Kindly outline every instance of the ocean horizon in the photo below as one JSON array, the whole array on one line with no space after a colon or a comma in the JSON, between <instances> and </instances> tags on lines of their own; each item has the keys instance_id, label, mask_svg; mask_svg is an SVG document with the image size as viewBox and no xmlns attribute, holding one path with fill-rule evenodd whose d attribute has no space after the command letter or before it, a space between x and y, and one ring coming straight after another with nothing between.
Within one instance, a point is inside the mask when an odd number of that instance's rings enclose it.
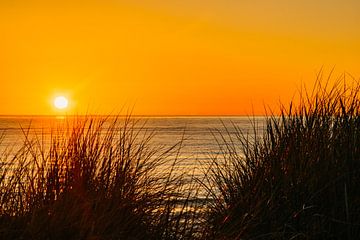
<instances>
[{"instance_id":1,"label":"ocean horizon","mask_svg":"<svg viewBox=\"0 0 360 240\"><path fill-rule=\"evenodd\" d=\"M200 168L203 163L212 159L221 153L221 134L227 138L236 138L237 130L235 130L235 125L245 136L254 137L254 129L256 129L256 134L261 137L266 117L252 116L253 117L243 116L129 116L137 122L132 127L141 134L153 133L150 143L152 147L158 147L169 148L181 144L178 157L181 161L183 168ZM76 117L93 119L95 116L83 115L78 116L32 115L0 115L0 132L2 136L2 140L0 144L0 152L14 153L24 145L24 141L37 138L41 140L46 147L49 143L55 132L60 135L63 128L70 125L64 123L75 121ZM119 118L119 126L120 128L124 117L130 117L127 115L122 116L116 115L96 115L95 117L103 118L107 117L107 121L111 122L115 117ZM106 131L106 123L103 130Z\"/></svg>"}]
</instances>

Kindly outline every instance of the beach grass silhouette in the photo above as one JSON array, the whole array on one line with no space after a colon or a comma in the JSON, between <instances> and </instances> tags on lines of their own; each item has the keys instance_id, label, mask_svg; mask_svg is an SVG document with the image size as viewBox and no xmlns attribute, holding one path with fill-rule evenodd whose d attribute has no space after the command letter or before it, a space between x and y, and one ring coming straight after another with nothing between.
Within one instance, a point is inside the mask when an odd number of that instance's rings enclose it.
<instances>
[{"instance_id":1,"label":"beach grass silhouette","mask_svg":"<svg viewBox=\"0 0 360 240\"><path fill-rule=\"evenodd\" d=\"M250 139L237 128L236 138L225 134L220 139L226 147L220 161L215 157L211 167L211 174L208 174L207 189L215 199L209 207L208 224L211 239L357 239L360 235L360 192L358 187L360 183L360 121L359 82L353 79L350 83L345 81L344 76L331 85L330 79L324 79L320 73L312 91L300 91L298 104L291 103L287 106L281 106L281 116L268 116L263 135Z\"/></svg>"}]
</instances>

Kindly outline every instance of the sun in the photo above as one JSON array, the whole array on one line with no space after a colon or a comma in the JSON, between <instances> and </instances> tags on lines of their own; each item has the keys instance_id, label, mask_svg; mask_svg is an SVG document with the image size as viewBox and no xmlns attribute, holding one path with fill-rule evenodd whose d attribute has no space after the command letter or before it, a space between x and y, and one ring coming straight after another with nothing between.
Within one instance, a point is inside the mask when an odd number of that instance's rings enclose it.
<instances>
[{"instance_id":1,"label":"sun","mask_svg":"<svg viewBox=\"0 0 360 240\"><path fill-rule=\"evenodd\" d=\"M68 99L63 96L59 96L55 98L54 101L54 106L58 109L66 109L68 106Z\"/></svg>"}]
</instances>

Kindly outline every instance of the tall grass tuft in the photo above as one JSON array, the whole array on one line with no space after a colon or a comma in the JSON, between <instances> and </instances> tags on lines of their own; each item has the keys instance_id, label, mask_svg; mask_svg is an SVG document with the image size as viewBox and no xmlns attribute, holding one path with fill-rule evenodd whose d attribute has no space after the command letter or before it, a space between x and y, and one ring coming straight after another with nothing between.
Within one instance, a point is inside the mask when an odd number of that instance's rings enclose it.
<instances>
[{"instance_id":1,"label":"tall grass tuft","mask_svg":"<svg viewBox=\"0 0 360 240\"><path fill-rule=\"evenodd\" d=\"M129 117L124 119L116 118L79 118L72 121L58 131L53 130L50 143L44 143L41 136L31 137L30 129L23 129L25 140L21 148L14 154L2 154L0 177L0 239L176 239L180 236L184 239L191 239L197 230L190 223L196 214L186 215L186 210L191 204L187 200L191 194L185 190L182 174L175 174L177 146L166 149L152 146L150 143L153 133L147 133L138 124L136 120Z\"/></svg>"},{"instance_id":2,"label":"tall grass tuft","mask_svg":"<svg viewBox=\"0 0 360 240\"><path fill-rule=\"evenodd\" d=\"M298 104L292 103L287 107L282 106L280 116L268 117L264 134L251 139L235 125L235 135L222 134L219 141L223 146L224 154L214 160L207 178L206 188L214 200L208 207L207 216L207 239L360 239L360 234L360 100L359 96L360 84L354 80L348 85L343 78L332 85L327 81L323 81L319 78L313 91L302 91Z\"/></svg>"}]
</instances>

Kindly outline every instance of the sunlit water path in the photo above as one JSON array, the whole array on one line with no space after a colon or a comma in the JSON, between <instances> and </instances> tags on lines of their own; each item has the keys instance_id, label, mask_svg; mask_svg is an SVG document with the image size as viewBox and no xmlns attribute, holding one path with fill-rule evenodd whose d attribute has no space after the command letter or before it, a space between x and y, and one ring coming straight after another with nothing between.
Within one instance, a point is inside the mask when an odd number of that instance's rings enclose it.
<instances>
[{"instance_id":1,"label":"sunlit water path","mask_svg":"<svg viewBox=\"0 0 360 240\"><path fill-rule=\"evenodd\" d=\"M221 143L215 139L220 140L220 133L227 137L231 136L235 138L235 131L234 126L237 126L245 134L247 134L251 139L254 135L254 125L257 130L258 135L261 136L265 119L264 117L140 117L134 117L138 122L134 128L142 134L155 132L150 144L155 147L158 146L171 147L181 142L181 147L178 157L180 167L186 171L197 169L201 169L202 164L221 153ZM44 145L46 151L46 145L51 137L51 135L60 134L59 130L59 126L64 127L72 123L73 119L69 119L56 117L25 116L9 117L4 116L0 118L0 131L3 135L0 147L0 152L15 152L23 146L26 134L30 138L37 137ZM119 128L123 122L123 119L119 118ZM109 124L113 121L111 116L108 120ZM106 124L104 129L106 131Z\"/></svg>"}]
</instances>

